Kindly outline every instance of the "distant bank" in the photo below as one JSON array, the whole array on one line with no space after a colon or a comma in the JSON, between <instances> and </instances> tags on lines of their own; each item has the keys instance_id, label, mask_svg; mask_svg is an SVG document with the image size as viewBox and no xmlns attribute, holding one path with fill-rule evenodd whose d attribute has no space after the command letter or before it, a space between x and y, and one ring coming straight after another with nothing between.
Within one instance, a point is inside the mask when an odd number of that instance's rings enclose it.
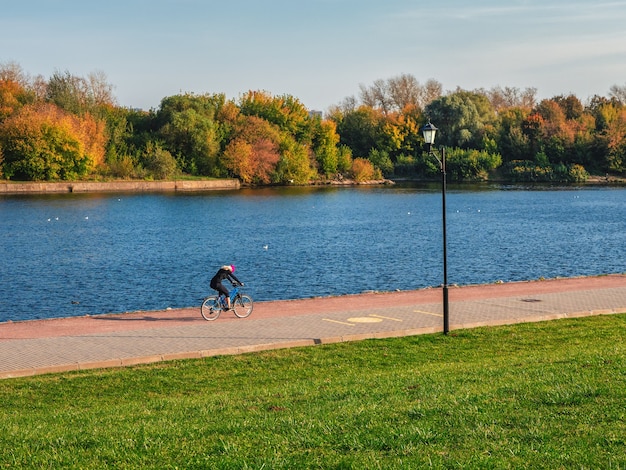
<instances>
[{"instance_id":1,"label":"distant bank","mask_svg":"<svg viewBox=\"0 0 626 470\"><path fill-rule=\"evenodd\" d=\"M50 194L73 193L124 192L184 192L224 190L234 190L250 186L241 184L239 179L196 180L152 181L131 180L102 182L84 181L42 182L14 182L0 181L0 195L7 194ZM350 186L373 185L393 185L397 182L412 182L419 183L430 182L434 180L415 180L409 179L391 180L387 179L357 182L349 179L337 180L312 181L308 186ZM614 176L590 176L587 181L575 185L618 186L626 185L626 178ZM514 184L525 184L508 181L485 181L485 183ZM550 183L537 183L542 186ZM530 186L533 183L525 183Z\"/></svg>"},{"instance_id":2,"label":"distant bank","mask_svg":"<svg viewBox=\"0 0 626 470\"><path fill-rule=\"evenodd\" d=\"M125 192L184 192L240 189L240 182L236 179L217 179L215 180L205 180L189 181L185 180L165 181L123 181L101 182L84 182L80 181L70 182L32 182L16 183L0 182L0 194L14 194L47 193L53 194L68 193Z\"/></svg>"}]
</instances>

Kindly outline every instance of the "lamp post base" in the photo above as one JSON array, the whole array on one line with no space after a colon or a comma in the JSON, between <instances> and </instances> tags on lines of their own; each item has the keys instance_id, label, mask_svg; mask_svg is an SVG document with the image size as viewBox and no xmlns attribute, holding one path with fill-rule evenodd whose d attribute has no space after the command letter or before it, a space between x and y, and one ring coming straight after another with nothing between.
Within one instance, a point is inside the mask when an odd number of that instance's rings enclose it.
<instances>
[{"instance_id":1,"label":"lamp post base","mask_svg":"<svg viewBox=\"0 0 626 470\"><path fill-rule=\"evenodd\" d=\"M448 290L448 286L444 284L443 289L443 333L448 335L449 329L449 313Z\"/></svg>"}]
</instances>

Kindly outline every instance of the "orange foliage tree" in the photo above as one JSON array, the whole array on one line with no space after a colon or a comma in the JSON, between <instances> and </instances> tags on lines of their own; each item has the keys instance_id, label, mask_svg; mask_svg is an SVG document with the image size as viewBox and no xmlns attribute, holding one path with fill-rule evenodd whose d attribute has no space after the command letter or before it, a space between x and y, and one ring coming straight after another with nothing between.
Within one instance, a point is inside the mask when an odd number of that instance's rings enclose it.
<instances>
[{"instance_id":1,"label":"orange foliage tree","mask_svg":"<svg viewBox=\"0 0 626 470\"><path fill-rule=\"evenodd\" d=\"M104 161L104 150L106 139L104 132L104 125L87 114L80 117L67 113L51 103L25 106L0 123L0 146L4 158L3 167L5 176L10 179L33 180L53 180L57 179L68 180L84 176Z\"/></svg>"},{"instance_id":2,"label":"orange foliage tree","mask_svg":"<svg viewBox=\"0 0 626 470\"><path fill-rule=\"evenodd\" d=\"M245 183L269 183L276 166L280 158L279 147L280 133L274 126L264 119L254 116L239 115L234 128L232 140L226 146L222 159L223 165Z\"/></svg>"}]
</instances>

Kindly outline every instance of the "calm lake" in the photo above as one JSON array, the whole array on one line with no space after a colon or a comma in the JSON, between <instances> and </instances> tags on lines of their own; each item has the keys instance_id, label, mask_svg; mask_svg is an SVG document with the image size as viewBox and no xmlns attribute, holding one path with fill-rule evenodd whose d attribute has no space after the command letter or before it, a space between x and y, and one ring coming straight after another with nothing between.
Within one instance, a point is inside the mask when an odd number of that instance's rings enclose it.
<instances>
[{"instance_id":1,"label":"calm lake","mask_svg":"<svg viewBox=\"0 0 626 470\"><path fill-rule=\"evenodd\" d=\"M442 224L440 187L355 187L263 189L183 194L84 194L0 196L0 322L106 313L196 306L211 291L207 283L221 264L236 264L236 274L246 285L246 292L256 300L287 299L376 291L417 289L442 284ZM449 187L447 196L448 283L461 285L626 272L626 188L553 188L533 189L499 186Z\"/></svg>"}]
</instances>

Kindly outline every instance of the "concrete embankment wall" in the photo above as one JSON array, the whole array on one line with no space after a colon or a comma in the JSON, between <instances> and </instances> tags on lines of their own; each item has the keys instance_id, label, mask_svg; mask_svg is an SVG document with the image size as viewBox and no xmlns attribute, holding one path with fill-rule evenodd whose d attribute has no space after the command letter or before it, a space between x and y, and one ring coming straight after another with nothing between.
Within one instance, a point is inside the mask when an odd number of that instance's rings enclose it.
<instances>
[{"instance_id":1,"label":"concrete embankment wall","mask_svg":"<svg viewBox=\"0 0 626 470\"><path fill-rule=\"evenodd\" d=\"M186 181L126 181L104 182L54 182L0 183L0 194L54 193L78 193L101 192L171 192L225 190L240 188L240 182L236 179L220 179L218 180Z\"/></svg>"}]
</instances>

